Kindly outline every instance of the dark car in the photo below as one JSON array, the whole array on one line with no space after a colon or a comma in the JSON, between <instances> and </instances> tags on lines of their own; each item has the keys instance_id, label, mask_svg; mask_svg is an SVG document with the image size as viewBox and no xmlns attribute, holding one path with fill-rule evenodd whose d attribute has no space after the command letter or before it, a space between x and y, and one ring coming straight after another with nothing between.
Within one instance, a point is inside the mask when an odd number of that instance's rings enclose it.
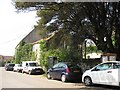
<instances>
[{"instance_id":1,"label":"dark car","mask_svg":"<svg viewBox=\"0 0 120 90\"><path fill-rule=\"evenodd\" d=\"M9 63L5 65L5 70L8 71L13 71L13 67L16 65L12 63Z\"/></svg>"},{"instance_id":2,"label":"dark car","mask_svg":"<svg viewBox=\"0 0 120 90\"><path fill-rule=\"evenodd\" d=\"M47 71L47 78L50 79L59 79L63 82L70 81L80 81L81 83L82 79L82 74L83 74L82 70L79 66L78 64L74 64L67 62L61 62L54 65L54 66Z\"/></svg>"}]
</instances>

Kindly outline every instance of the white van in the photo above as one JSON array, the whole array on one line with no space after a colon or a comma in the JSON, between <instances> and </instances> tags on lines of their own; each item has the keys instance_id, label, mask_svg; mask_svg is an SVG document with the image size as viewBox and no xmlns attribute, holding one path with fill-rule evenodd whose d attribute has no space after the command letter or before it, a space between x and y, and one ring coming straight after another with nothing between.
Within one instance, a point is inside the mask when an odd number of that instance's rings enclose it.
<instances>
[{"instance_id":1,"label":"white van","mask_svg":"<svg viewBox=\"0 0 120 90\"><path fill-rule=\"evenodd\" d=\"M22 73L27 73L31 75L32 74L39 74L43 73L43 69L42 68L38 63L39 62L33 61L23 61L22 64L22 69L23 67Z\"/></svg>"}]
</instances>

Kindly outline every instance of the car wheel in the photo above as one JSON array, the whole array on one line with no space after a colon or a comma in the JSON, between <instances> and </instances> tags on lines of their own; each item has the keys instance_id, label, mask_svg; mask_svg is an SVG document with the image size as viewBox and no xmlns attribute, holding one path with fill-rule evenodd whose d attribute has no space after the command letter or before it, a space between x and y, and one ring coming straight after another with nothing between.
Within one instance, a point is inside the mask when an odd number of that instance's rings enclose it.
<instances>
[{"instance_id":1,"label":"car wheel","mask_svg":"<svg viewBox=\"0 0 120 90\"><path fill-rule=\"evenodd\" d=\"M7 70L9 69L5 68L6 71L9 71Z\"/></svg>"},{"instance_id":2,"label":"car wheel","mask_svg":"<svg viewBox=\"0 0 120 90\"><path fill-rule=\"evenodd\" d=\"M47 74L47 78L50 79L51 79L51 76L48 72Z\"/></svg>"},{"instance_id":3,"label":"car wheel","mask_svg":"<svg viewBox=\"0 0 120 90\"><path fill-rule=\"evenodd\" d=\"M17 72L19 72L19 69L17 69Z\"/></svg>"},{"instance_id":4,"label":"car wheel","mask_svg":"<svg viewBox=\"0 0 120 90\"><path fill-rule=\"evenodd\" d=\"M32 74L30 69L28 73L30 76Z\"/></svg>"},{"instance_id":5,"label":"car wheel","mask_svg":"<svg viewBox=\"0 0 120 90\"><path fill-rule=\"evenodd\" d=\"M22 70L23 75L24 73L24 71Z\"/></svg>"},{"instance_id":6,"label":"car wheel","mask_svg":"<svg viewBox=\"0 0 120 90\"><path fill-rule=\"evenodd\" d=\"M87 86L91 86L92 85L92 81L90 77L85 77L84 80L84 84Z\"/></svg>"},{"instance_id":7,"label":"car wheel","mask_svg":"<svg viewBox=\"0 0 120 90\"><path fill-rule=\"evenodd\" d=\"M64 82L66 82L66 75L62 75L61 77L61 81Z\"/></svg>"}]
</instances>

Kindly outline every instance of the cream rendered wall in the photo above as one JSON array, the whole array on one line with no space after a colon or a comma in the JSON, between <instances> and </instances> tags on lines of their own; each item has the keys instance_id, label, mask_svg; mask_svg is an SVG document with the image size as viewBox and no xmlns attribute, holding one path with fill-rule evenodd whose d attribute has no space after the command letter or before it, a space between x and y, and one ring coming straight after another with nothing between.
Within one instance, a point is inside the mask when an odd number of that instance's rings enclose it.
<instances>
[{"instance_id":1,"label":"cream rendered wall","mask_svg":"<svg viewBox=\"0 0 120 90\"><path fill-rule=\"evenodd\" d=\"M88 58L89 56L90 59L97 58L101 58L102 53L89 53L91 54L87 54L86 57Z\"/></svg>"},{"instance_id":2,"label":"cream rendered wall","mask_svg":"<svg viewBox=\"0 0 120 90\"><path fill-rule=\"evenodd\" d=\"M36 56L36 60L40 65L40 60L39 62L40 58L40 44L34 44L33 47L33 53L34 51Z\"/></svg>"}]
</instances>

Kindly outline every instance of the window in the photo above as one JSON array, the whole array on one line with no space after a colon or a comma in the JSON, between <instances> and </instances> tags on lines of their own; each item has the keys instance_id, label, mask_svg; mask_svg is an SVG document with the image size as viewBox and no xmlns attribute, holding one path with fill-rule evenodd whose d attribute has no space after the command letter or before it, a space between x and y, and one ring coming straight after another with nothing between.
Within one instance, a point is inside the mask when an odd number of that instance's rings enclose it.
<instances>
[{"instance_id":1,"label":"window","mask_svg":"<svg viewBox=\"0 0 120 90\"><path fill-rule=\"evenodd\" d=\"M68 64L68 67L72 69L80 69L80 66L77 64L76 63L72 64L70 64L72 63Z\"/></svg>"},{"instance_id":2,"label":"window","mask_svg":"<svg viewBox=\"0 0 120 90\"><path fill-rule=\"evenodd\" d=\"M26 66L28 66L28 63L26 63Z\"/></svg>"},{"instance_id":3,"label":"window","mask_svg":"<svg viewBox=\"0 0 120 90\"><path fill-rule=\"evenodd\" d=\"M56 64L52 67L54 68L58 68L59 62L58 64Z\"/></svg>"},{"instance_id":4,"label":"window","mask_svg":"<svg viewBox=\"0 0 120 90\"><path fill-rule=\"evenodd\" d=\"M9 66L15 66L15 64L9 64Z\"/></svg>"},{"instance_id":5,"label":"window","mask_svg":"<svg viewBox=\"0 0 120 90\"><path fill-rule=\"evenodd\" d=\"M29 63L29 66L39 66L38 63Z\"/></svg>"},{"instance_id":6,"label":"window","mask_svg":"<svg viewBox=\"0 0 120 90\"><path fill-rule=\"evenodd\" d=\"M66 64L62 63L60 63L59 66L59 68L66 68Z\"/></svg>"},{"instance_id":7,"label":"window","mask_svg":"<svg viewBox=\"0 0 120 90\"><path fill-rule=\"evenodd\" d=\"M103 64L102 64L96 67L95 70L105 70L112 69L112 63L105 63Z\"/></svg>"},{"instance_id":8,"label":"window","mask_svg":"<svg viewBox=\"0 0 120 90\"><path fill-rule=\"evenodd\" d=\"M117 69L120 68L120 63L113 63L113 69Z\"/></svg>"}]
</instances>

